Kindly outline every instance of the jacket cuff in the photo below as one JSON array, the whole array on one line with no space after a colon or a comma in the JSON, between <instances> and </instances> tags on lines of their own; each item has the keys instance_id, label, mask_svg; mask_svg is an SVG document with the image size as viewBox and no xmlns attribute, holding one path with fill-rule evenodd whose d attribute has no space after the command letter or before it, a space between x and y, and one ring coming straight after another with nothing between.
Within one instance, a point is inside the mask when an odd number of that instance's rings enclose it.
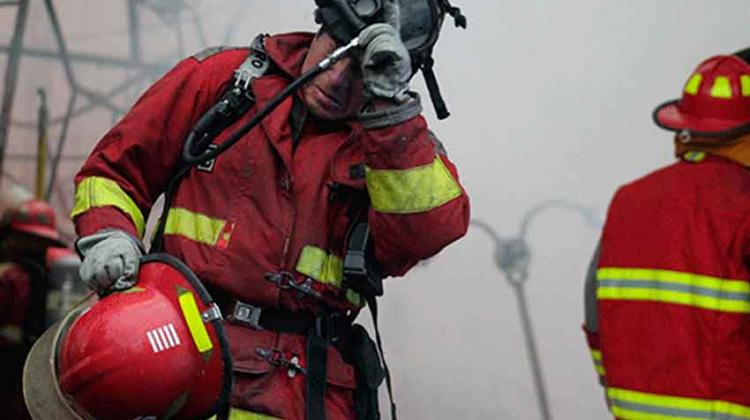
<instances>
[{"instance_id":1,"label":"jacket cuff","mask_svg":"<svg viewBox=\"0 0 750 420\"><path fill-rule=\"evenodd\" d=\"M88 236L99 232L106 229L122 230L134 238L139 238L140 236L130 217L114 207L99 207L93 208L75 217L74 220L76 231L79 237Z\"/></svg>"},{"instance_id":2,"label":"jacket cuff","mask_svg":"<svg viewBox=\"0 0 750 420\"><path fill-rule=\"evenodd\" d=\"M422 112L420 97L416 92L406 92L410 99L402 104L378 110L363 110L359 115L359 119L364 129L375 129L382 128L399 124L417 116Z\"/></svg>"}]
</instances>

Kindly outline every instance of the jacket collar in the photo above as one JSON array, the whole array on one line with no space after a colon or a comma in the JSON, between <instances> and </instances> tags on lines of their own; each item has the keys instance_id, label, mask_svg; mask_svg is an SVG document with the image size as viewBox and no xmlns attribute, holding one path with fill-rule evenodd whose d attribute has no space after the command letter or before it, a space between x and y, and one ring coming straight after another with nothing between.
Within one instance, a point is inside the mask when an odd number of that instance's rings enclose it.
<instances>
[{"instance_id":1,"label":"jacket collar","mask_svg":"<svg viewBox=\"0 0 750 420\"><path fill-rule=\"evenodd\" d=\"M284 34L275 35L265 38L265 44L266 52L272 61L283 74L293 79L298 77L301 73L303 63L315 34L307 32L295 32Z\"/></svg>"}]
</instances>

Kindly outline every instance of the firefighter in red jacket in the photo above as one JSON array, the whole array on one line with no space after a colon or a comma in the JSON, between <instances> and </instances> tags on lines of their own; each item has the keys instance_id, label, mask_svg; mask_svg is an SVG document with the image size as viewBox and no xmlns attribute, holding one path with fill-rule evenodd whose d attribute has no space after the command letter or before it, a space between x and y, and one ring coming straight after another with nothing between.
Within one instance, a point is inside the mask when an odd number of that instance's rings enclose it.
<instances>
[{"instance_id":1,"label":"firefighter in red jacket","mask_svg":"<svg viewBox=\"0 0 750 420\"><path fill-rule=\"evenodd\" d=\"M31 199L15 208L7 210L0 225L0 235L2 239L2 261L0 265L0 373L0 404L8 418L19 419L30 418L24 407L21 391L21 372L24 359L31 345L45 328L46 305L48 273L47 252L51 247L60 247L64 246L55 227L55 215L53 209L46 203Z\"/></svg>"},{"instance_id":2,"label":"firefighter in red jacket","mask_svg":"<svg viewBox=\"0 0 750 420\"><path fill-rule=\"evenodd\" d=\"M336 341L335 327L343 328L363 306L365 299L344 284L342 265L351 224L365 217L372 233L374 256L387 276L402 276L418 262L464 235L469 221L469 203L454 166L425 123L417 95L407 90L413 72L409 52L392 25L384 23L369 26L358 35L362 46L358 56L344 58L288 99L243 138L239 144L217 158L196 167L184 177L173 195L164 226L163 249L186 263L205 282L230 320L225 325L234 362L233 412L254 419L313 419L307 396L314 391L304 378L320 367L305 359L309 338L288 326L307 322L327 325L328 343ZM84 257L80 275L94 290L104 292L132 287L143 248L141 244L149 211L174 174L184 141L194 124L222 96L233 73L248 57L247 48L210 50L182 61L144 94L129 113L100 141L76 177L76 205L72 213L79 236L77 248ZM255 103L243 121L265 106L276 94L338 47L333 29L325 25L316 35L304 33L265 36L258 47L270 60L268 70L251 83ZM357 382L350 357L341 346L326 346L327 361L324 411L329 419L356 419L353 391ZM379 56L389 58L387 66L372 66ZM218 136L219 144L240 121Z\"/></svg>"},{"instance_id":3,"label":"firefighter in red jacket","mask_svg":"<svg viewBox=\"0 0 750 420\"><path fill-rule=\"evenodd\" d=\"M586 332L596 368L605 387L609 406L617 419L750 419L750 220L750 68L745 51L737 54L713 57L700 64L685 85L682 98L662 105L653 113L658 126L675 132L675 151L677 162L620 188L613 198L599 247L588 276L586 291Z\"/></svg>"}]
</instances>

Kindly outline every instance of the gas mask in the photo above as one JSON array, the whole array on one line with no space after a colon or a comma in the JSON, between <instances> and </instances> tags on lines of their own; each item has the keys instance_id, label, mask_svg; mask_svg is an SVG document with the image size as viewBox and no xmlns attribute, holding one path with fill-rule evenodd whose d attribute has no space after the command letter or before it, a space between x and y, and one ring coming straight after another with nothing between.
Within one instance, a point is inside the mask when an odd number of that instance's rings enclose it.
<instances>
[{"instance_id":1,"label":"gas mask","mask_svg":"<svg viewBox=\"0 0 750 420\"><path fill-rule=\"evenodd\" d=\"M452 15L456 27L466 28L466 19L458 8L451 6L448 0L393 0L397 6L395 10L385 3L389 0L315 0L318 7L315 14L316 22L322 24L337 41L340 45L345 45L359 34L361 30L373 23L398 21L402 41L410 53L414 73L421 69L439 119L447 118L449 113L440 93L433 69L432 50L438 38L445 15Z\"/></svg>"}]
</instances>

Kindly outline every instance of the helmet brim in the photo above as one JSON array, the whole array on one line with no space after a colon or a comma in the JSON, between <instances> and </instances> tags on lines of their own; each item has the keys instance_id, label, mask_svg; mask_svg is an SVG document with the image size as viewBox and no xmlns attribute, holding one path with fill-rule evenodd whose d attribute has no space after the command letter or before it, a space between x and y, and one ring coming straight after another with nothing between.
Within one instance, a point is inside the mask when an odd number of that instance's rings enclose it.
<instances>
[{"instance_id":1,"label":"helmet brim","mask_svg":"<svg viewBox=\"0 0 750 420\"><path fill-rule=\"evenodd\" d=\"M44 332L40 338L34 343L26 360L23 371L23 390L24 400L31 417L35 420L86 420L82 416L75 412L61 392L58 386L57 370L55 362L57 349L64 334L72 324L90 305L91 299L87 300L68 313L66 317L54 324Z\"/></svg>"},{"instance_id":2,"label":"helmet brim","mask_svg":"<svg viewBox=\"0 0 750 420\"><path fill-rule=\"evenodd\" d=\"M692 135L710 137L733 137L747 133L750 129L750 122L740 122L733 120L699 117L685 113L680 106L680 99L669 101L657 107L653 113L653 119L656 125L664 129L678 133L684 131L688 131Z\"/></svg>"},{"instance_id":3,"label":"helmet brim","mask_svg":"<svg viewBox=\"0 0 750 420\"><path fill-rule=\"evenodd\" d=\"M49 241L56 245L63 246L67 246L60 237L59 232L53 229L44 227L37 226L23 225L16 225L12 224L8 227L13 231L24 233Z\"/></svg>"}]
</instances>

